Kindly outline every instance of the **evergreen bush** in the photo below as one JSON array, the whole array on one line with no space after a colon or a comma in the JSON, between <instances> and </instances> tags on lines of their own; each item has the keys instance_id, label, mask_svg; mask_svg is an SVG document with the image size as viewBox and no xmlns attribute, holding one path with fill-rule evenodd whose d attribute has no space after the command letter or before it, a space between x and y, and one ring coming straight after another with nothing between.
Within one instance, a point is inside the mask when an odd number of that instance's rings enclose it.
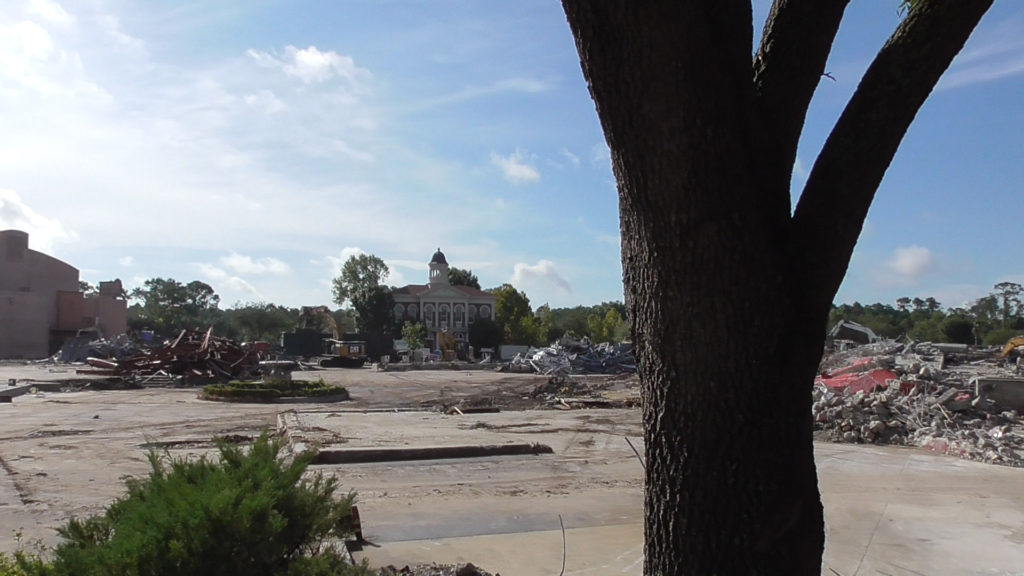
<instances>
[{"instance_id":1,"label":"evergreen bush","mask_svg":"<svg viewBox=\"0 0 1024 576\"><path fill-rule=\"evenodd\" d=\"M148 477L127 480L128 493L108 507L104 513L83 519L72 519L58 531L64 540L53 552L53 562L31 562L33 555L0 557L0 576L350 576L374 574L368 568L347 563L341 541L353 533L352 514L353 492L336 498L337 480L319 475L303 477L313 455L302 455L289 462L281 454L282 443L264 432L247 452L225 442L218 442L220 457L216 462L206 458L177 458L151 450L149 457L151 469Z\"/></svg>"}]
</instances>

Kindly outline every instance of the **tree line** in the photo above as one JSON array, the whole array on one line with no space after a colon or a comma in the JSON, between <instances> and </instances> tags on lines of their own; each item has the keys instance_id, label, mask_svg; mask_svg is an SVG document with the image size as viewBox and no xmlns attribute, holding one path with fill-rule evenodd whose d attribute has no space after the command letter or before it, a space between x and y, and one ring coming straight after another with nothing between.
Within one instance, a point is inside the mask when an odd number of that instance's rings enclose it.
<instances>
[{"instance_id":1,"label":"tree line","mask_svg":"<svg viewBox=\"0 0 1024 576\"><path fill-rule=\"evenodd\" d=\"M172 337L184 329L206 329L212 326L216 334L241 341L263 340L277 342L281 333L293 330L299 326L300 309L261 301L236 303L229 308L221 308L221 299L212 286L199 280L183 283L171 278L151 278L129 293L128 324L131 331L149 330L164 338ZM478 349L506 344L546 346L566 334L596 342L628 340L629 332L625 305L621 302L605 302L597 305L554 308L544 304L534 309L526 293L507 283L486 290L495 295L495 319L478 319L469 327L469 343ZM385 340L405 337L421 344L424 327L415 323L397 323L393 315L394 305L393 288L384 284L390 268L379 257L367 254L350 256L332 283L333 300L339 307L331 313L343 333L359 333L373 340ZM470 270L451 267L449 274L450 284L480 288L478 277ZM321 325L322 332L330 332L329 326Z\"/></svg>"},{"instance_id":2,"label":"tree line","mask_svg":"<svg viewBox=\"0 0 1024 576\"><path fill-rule=\"evenodd\" d=\"M935 298L901 297L893 305L878 303L863 305L857 302L832 307L829 317L829 327L841 320L850 320L871 328L879 336L892 339L906 337L919 341L947 342L977 345L1001 345L1010 338L1024 331L1024 288L1019 284L1011 282L1002 282L994 285L989 294L964 306L944 308Z\"/></svg>"}]
</instances>

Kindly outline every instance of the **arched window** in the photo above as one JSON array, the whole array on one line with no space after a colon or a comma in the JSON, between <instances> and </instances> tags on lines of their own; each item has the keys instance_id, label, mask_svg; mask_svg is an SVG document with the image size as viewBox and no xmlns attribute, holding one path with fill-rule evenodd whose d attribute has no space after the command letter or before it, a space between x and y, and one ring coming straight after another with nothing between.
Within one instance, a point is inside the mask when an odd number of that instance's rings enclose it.
<instances>
[{"instance_id":1,"label":"arched window","mask_svg":"<svg viewBox=\"0 0 1024 576\"><path fill-rule=\"evenodd\" d=\"M455 322L460 324L465 321L465 306L460 304L455 306L454 313L454 318Z\"/></svg>"},{"instance_id":2,"label":"arched window","mask_svg":"<svg viewBox=\"0 0 1024 576\"><path fill-rule=\"evenodd\" d=\"M482 305L481 307L480 305L480 310L479 314L481 318L489 319L490 317L490 309L488 305Z\"/></svg>"},{"instance_id":3,"label":"arched window","mask_svg":"<svg viewBox=\"0 0 1024 576\"><path fill-rule=\"evenodd\" d=\"M477 306L471 304L468 308L468 316L469 322L475 321L477 313Z\"/></svg>"},{"instance_id":4,"label":"arched window","mask_svg":"<svg viewBox=\"0 0 1024 576\"><path fill-rule=\"evenodd\" d=\"M418 318L418 308L417 304L413 303L414 304L409 304L407 309L409 315L412 319L417 320Z\"/></svg>"},{"instance_id":5,"label":"arched window","mask_svg":"<svg viewBox=\"0 0 1024 576\"><path fill-rule=\"evenodd\" d=\"M425 322L427 326L433 326L434 314L435 308L433 304L424 304L423 309Z\"/></svg>"},{"instance_id":6,"label":"arched window","mask_svg":"<svg viewBox=\"0 0 1024 576\"><path fill-rule=\"evenodd\" d=\"M450 306L446 304L442 304L439 308L439 322L446 325L450 320Z\"/></svg>"},{"instance_id":7,"label":"arched window","mask_svg":"<svg viewBox=\"0 0 1024 576\"><path fill-rule=\"evenodd\" d=\"M397 322L403 320L405 313L405 308L403 304L397 303L394 307L394 318Z\"/></svg>"}]
</instances>

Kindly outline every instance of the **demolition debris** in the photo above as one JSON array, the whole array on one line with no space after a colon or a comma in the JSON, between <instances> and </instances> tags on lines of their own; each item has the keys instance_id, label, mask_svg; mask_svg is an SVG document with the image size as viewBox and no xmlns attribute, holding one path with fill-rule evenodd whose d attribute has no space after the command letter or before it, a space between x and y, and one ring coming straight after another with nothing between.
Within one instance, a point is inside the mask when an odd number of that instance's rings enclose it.
<instances>
[{"instance_id":1,"label":"demolition debris","mask_svg":"<svg viewBox=\"0 0 1024 576\"><path fill-rule=\"evenodd\" d=\"M524 354L517 354L510 363L510 368L514 371L534 371L540 374L564 377L570 374L620 374L637 372L632 343L613 344L606 342L595 346L585 337L581 340L568 336L564 336L559 341L548 347L538 349L532 348Z\"/></svg>"},{"instance_id":2,"label":"demolition debris","mask_svg":"<svg viewBox=\"0 0 1024 576\"><path fill-rule=\"evenodd\" d=\"M204 332L183 330L176 339L162 346L150 349L140 348L133 354L109 358L87 357L86 361L92 368L76 370L78 374L98 375L144 381L156 379L175 379L187 384L200 384L214 381L249 380L259 372L259 363L263 358L263 352L255 347L245 347L229 339L211 335L212 328Z\"/></svg>"},{"instance_id":3,"label":"demolition debris","mask_svg":"<svg viewBox=\"0 0 1024 576\"><path fill-rule=\"evenodd\" d=\"M1024 378L1016 377L1020 368L1016 362L1002 358L995 349L978 349L952 344L879 342L824 356L822 374L817 380L813 398L812 414L819 435L836 442L906 445L980 461L1019 467L1024 466L1024 429L1019 416L1024 409Z\"/></svg>"}]
</instances>

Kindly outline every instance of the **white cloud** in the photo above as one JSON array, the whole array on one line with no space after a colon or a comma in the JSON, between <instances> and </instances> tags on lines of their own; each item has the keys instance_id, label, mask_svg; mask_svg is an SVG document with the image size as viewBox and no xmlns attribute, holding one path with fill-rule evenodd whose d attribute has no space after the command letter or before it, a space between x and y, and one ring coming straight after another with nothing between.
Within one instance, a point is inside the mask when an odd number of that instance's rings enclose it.
<instances>
[{"instance_id":1,"label":"white cloud","mask_svg":"<svg viewBox=\"0 0 1024 576\"><path fill-rule=\"evenodd\" d=\"M516 263L514 266L514 273L510 283L518 287L525 284L543 283L554 287L564 294L568 294L572 292L572 288L568 280L559 274L555 267L555 263L549 260L543 259L538 261L534 266L526 263Z\"/></svg>"},{"instance_id":2,"label":"white cloud","mask_svg":"<svg viewBox=\"0 0 1024 576\"><path fill-rule=\"evenodd\" d=\"M266 274L279 275L283 275L291 272L291 267L286 263L278 259L270 257L266 257L255 260L251 257L232 252L229 256L219 258L220 263L225 267L239 274L246 274L261 275Z\"/></svg>"},{"instance_id":3,"label":"white cloud","mask_svg":"<svg viewBox=\"0 0 1024 576\"><path fill-rule=\"evenodd\" d=\"M101 30L106 34L106 36L122 47L127 49L136 56L146 56L145 44L140 38L130 35L124 31L118 18L110 14L104 14L97 17L97 21Z\"/></svg>"},{"instance_id":4,"label":"white cloud","mask_svg":"<svg viewBox=\"0 0 1024 576\"><path fill-rule=\"evenodd\" d=\"M208 263L195 263L194 265L211 283L215 290L222 297L222 301L228 300L222 292L226 288L231 292L258 299L264 299L259 292L251 283L240 277L231 275L226 271L218 267Z\"/></svg>"},{"instance_id":5,"label":"white cloud","mask_svg":"<svg viewBox=\"0 0 1024 576\"><path fill-rule=\"evenodd\" d=\"M24 21L13 26L10 30L9 34L15 45L25 57L37 60L45 60L54 52L54 46L51 37L46 30L34 22Z\"/></svg>"},{"instance_id":6,"label":"white cloud","mask_svg":"<svg viewBox=\"0 0 1024 576\"><path fill-rule=\"evenodd\" d=\"M44 217L23 202L17 192L0 188L0 230L11 229L17 229L28 233L30 248L46 253L51 253L58 242L74 240L75 236L64 229L61 223L56 219Z\"/></svg>"},{"instance_id":7,"label":"white cloud","mask_svg":"<svg viewBox=\"0 0 1024 576\"><path fill-rule=\"evenodd\" d=\"M126 256L118 259L118 261L121 266L126 267L132 267L136 265L132 256Z\"/></svg>"},{"instance_id":8,"label":"white cloud","mask_svg":"<svg viewBox=\"0 0 1024 576\"><path fill-rule=\"evenodd\" d=\"M561 152L563 156L565 156L574 167L580 167L581 161L579 157L571 152L567 149L563 148Z\"/></svg>"},{"instance_id":9,"label":"white cloud","mask_svg":"<svg viewBox=\"0 0 1024 576\"><path fill-rule=\"evenodd\" d=\"M996 27L982 31L984 35L973 39L968 49L957 56L938 84L937 89L949 89L994 81L1024 73L1024 41L1020 34L1021 26L1024 26L1024 12L1000 22Z\"/></svg>"},{"instance_id":10,"label":"white cloud","mask_svg":"<svg viewBox=\"0 0 1024 576\"><path fill-rule=\"evenodd\" d=\"M884 267L890 274L888 281L902 285L916 285L920 279L935 269L935 258L929 249L921 246L913 245L895 249L890 257L885 263Z\"/></svg>"},{"instance_id":11,"label":"white cloud","mask_svg":"<svg viewBox=\"0 0 1024 576\"><path fill-rule=\"evenodd\" d=\"M541 176L536 169L525 162L526 158L525 154L521 150L516 150L515 152L506 157L493 153L491 155L491 162L502 170L506 179L512 182L517 183L534 182L539 180Z\"/></svg>"},{"instance_id":12,"label":"white cloud","mask_svg":"<svg viewBox=\"0 0 1024 576\"><path fill-rule=\"evenodd\" d=\"M269 52L263 52L251 49L247 51L248 55L261 66L279 69L289 76L297 78L306 84L321 83L338 76L352 83L370 78L370 71L356 66L353 58L331 51L321 52L316 46L300 49L288 44L283 55L276 55Z\"/></svg>"},{"instance_id":13,"label":"white cloud","mask_svg":"<svg viewBox=\"0 0 1024 576\"><path fill-rule=\"evenodd\" d=\"M535 94L541 93L550 89L550 83L530 78L511 78L501 80L482 86L469 86L448 95L421 103L425 107L429 107L467 101L475 99L504 93Z\"/></svg>"},{"instance_id":14,"label":"white cloud","mask_svg":"<svg viewBox=\"0 0 1024 576\"><path fill-rule=\"evenodd\" d=\"M51 0L29 0L27 7L27 11L32 14L37 15L50 22L63 25L72 23L74 19L60 4Z\"/></svg>"},{"instance_id":15,"label":"white cloud","mask_svg":"<svg viewBox=\"0 0 1024 576\"><path fill-rule=\"evenodd\" d=\"M267 114L273 114L284 110L286 106L271 90L262 90L258 92L249 94L244 97L245 102L260 112Z\"/></svg>"}]
</instances>

